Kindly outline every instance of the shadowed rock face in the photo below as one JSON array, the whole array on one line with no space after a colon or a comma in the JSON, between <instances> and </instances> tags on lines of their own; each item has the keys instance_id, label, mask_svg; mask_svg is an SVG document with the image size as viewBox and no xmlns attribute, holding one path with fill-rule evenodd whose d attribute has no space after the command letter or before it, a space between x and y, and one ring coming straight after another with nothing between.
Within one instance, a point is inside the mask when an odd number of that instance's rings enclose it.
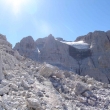
<instances>
[{"instance_id":1,"label":"shadowed rock face","mask_svg":"<svg viewBox=\"0 0 110 110\"><path fill-rule=\"evenodd\" d=\"M84 36L79 37L75 40L77 41L81 41L82 40L87 43L90 44L90 49L92 53L92 56L90 57L90 61L88 62L89 66L87 70L86 68L86 70L81 73L83 74L88 74L93 77L96 76L96 79L102 80L100 75L103 75L101 74L105 75L108 80L109 84L110 82L110 65L109 63L110 59L109 55L110 57L110 31L105 32L103 31L96 31L94 32L92 34L92 32Z\"/></svg>"},{"instance_id":2,"label":"shadowed rock face","mask_svg":"<svg viewBox=\"0 0 110 110\"><path fill-rule=\"evenodd\" d=\"M23 40L24 42L21 41L21 42L17 44L14 48L14 50L19 50L19 53L34 60L42 62L46 62L54 65L58 65L64 69L68 69L69 70L74 71L78 74L82 75L86 75L88 74L98 80L104 82L110 83L110 56L110 31L105 32L103 31L94 31L96 32L91 32L84 36L81 36L76 39L75 42L82 42L86 43L91 47L87 49L79 49L69 45L69 44L62 43L62 39L56 39L51 35L47 36L49 37L41 38L35 41L27 39L29 38L27 37ZM28 43L29 47L28 45L26 49L24 45L25 44L27 44ZM33 45L31 49L30 47L30 44Z\"/></svg>"},{"instance_id":3,"label":"shadowed rock face","mask_svg":"<svg viewBox=\"0 0 110 110\"><path fill-rule=\"evenodd\" d=\"M91 55L91 50L89 49L77 49L71 46L69 46L69 55L75 59L78 60L82 60L86 58L91 56L92 54Z\"/></svg>"}]
</instances>

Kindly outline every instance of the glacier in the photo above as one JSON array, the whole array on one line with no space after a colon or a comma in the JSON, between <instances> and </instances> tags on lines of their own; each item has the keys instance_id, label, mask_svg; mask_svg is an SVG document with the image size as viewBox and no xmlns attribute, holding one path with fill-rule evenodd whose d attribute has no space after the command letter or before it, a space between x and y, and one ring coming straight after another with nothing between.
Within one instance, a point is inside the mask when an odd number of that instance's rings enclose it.
<instances>
[{"instance_id":1,"label":"glacier","mask_svg":"<svg viewBox=\"0 0 110 110\"><path fill-rule=\"evenodd\" d=\"M59 41L61 42L72 46L78 49L89 49L90 47L90 45L89 44L84 42L84 41L73 42L63 41Z\"/></svg>"}]
</instances>

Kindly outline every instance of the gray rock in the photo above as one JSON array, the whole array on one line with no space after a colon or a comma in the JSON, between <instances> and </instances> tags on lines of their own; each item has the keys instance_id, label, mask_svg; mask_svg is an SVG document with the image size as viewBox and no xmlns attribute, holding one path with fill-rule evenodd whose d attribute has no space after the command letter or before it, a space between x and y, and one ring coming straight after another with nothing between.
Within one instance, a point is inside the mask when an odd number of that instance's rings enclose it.
<instances>
[{"instance_id":1,"label":"gray rock","mask_svg":"<svg viewBox=\"0 0 110 110\"><path fill-rule=\"evenodd\" d=\"M56 76L56 78L60 78L63 79L64 77L63 73L59 72L61 71L57 71L53 73L52 76Z\"/></svg>"},{"instance_id":2,"label":"gray rock","mask_svg":"<svg viewBox=\"0 0 110 110\"><path fill-rule=\"evenodd\" d=\"M92 100L88 99L88 103L93 106L95 106L96 102Z\"/></svg>"},{"instance_id":3,"label":"gray rock","mask_svg":"<svg viewBox=\"0 0 110 110\"><path fill-rule=\"evenodd\" d=\"M3 66L2 61L2 52L0 52L0 80L3 80L4 79L4 75L2 71L2 64Z\"/></svg>"},{"instance_id":4,"label":"gray rock","mask_svg":"<svg viewBox=\"0 0 110 110\"><path fill-rule=\"evenodd\" d=\"M9 83L9 87L14 90L17 91L18 91L18 86L15 84L11 83L10 85Z\"/></svg>"},{"instance_id":5,"label":"gray rock","mask_svg":"<svg viewBox=\"0 0 110 110\"><path fill-rule=\"evenodd\" d=\"M0 95L3 95L9 93L9 87L7 86L2 87L4 88L0 88Z\"/></svg>"},{"instance_id":6,"label":"gray rock","mask_svg":"<svg viewBox=\"0 0 110 110\"><path fill-rule=\"evenodd\" d=\"M51 76L56 69L55 67L49 64L44 64L44 67L43 65L39 71L40 75L45 76L43 77L47 77Z\"/></svg>"},{"instance_id":7,"label":"gray rock","mask_svg":"<svg viewBox=\"0 0 110 110\"><path fill-rule=\"evenodd\" d=\"M1 84L5 86L9 84L9 81L5 80L4 78L1 82Z\"/></svg>"},{"instance_id":8,"label":"gray rock","mask_svg":"<svg viewBox=\"0 0 110 110\"><path fill-rule=\"evenodd\" d=\"M87 85L83 83L77 82L76 82L75 86L74 91L76 95L81 95L83 93L88 90Z\"/></svg>"},{"instance_id":9,"label":"gray rock","mask_svg":"<svg viewBox=\"0 0 110 110\"><path fill-rule=\"evenodd\" d=\"M23 60L23 57L19 54L17 50L14 51L14 56L19 60Z\"/></svg>"},{"instance_id":10,"label":"gray rock","mask_svg":"<svg viewBox=\"0 0 110 110\"><path fill-rule=\"evenodd\" d=\"M43 97L44 96L42 92L38 91L40 92L37 92L37 94L39 97Z\"/></svg>"},{"instance_id":11,"label":"gray rock","mask_svg":"<svg viewBox=\"0 0 110 110\"><path fill-rule=\"evenodd\" d=\"M78 101L80 101L82 103L86 103L87 102L87 98L85 97L78 97Z\"/></svg>"},{"instance_id":12,"label":"gray rock","mask_svg":"<svg viewBox=\"0 0 110 110\"><path fill-rule=\"evenodd\" d=\"M93 96L93 93L90 91L85 91L82 95L89 98L89 97Z\"/></svg>"},{"instance_id":13,"label":"gray rock","mask_svg":"<svg viewBox=\"0 0 110 110\"><path fill-rule=\"evenodd\" d=\"M25 87L23 88L29 89L30 85L24 80L22 80L22 87Z\"/></svg>"},{"instance_id":14,"label":"gray rock","mask_svg":"<svg viewBox=\"0 0 110 110\"><path fill-rule=\"evenodd\" d=\"M28 98L27 101L27 105L30 109L41 110L42 110L41 106L38 100L34 98Z\"/></svg>"},{"instance_id":15,"label":"gray rock","mask_svg":"<svg viewBox=\"0 0 110 110\"><path fill-rule=\"evenodd\" d=\"M108 84L107 83L103 83L103 87L106 88L108 88Z\"/></svg>"}]
</instances>

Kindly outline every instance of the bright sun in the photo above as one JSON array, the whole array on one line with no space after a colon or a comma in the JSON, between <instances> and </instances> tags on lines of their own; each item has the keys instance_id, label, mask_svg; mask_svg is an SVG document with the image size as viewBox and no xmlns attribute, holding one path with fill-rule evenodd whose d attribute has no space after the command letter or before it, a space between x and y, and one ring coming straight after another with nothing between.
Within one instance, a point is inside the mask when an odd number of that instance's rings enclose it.
<instances>
[{"instance_id":1,"label":"bright sun","mask_svg":"<svg viewBox=\"0 0 110 110\"><path fill-rule=\"evenodd\" d=\"M7 0L7 4L11 6L9 7L11 7L13 12L16 14L18 14L20 11L22 7L22 6L26 4L28 0Z\"/></svg>"},{"instance_id":2,"label":"bright sun","mask_svg":"<svg viewBox=\"0 0 110 110\"><path fill-rule=\"evenodd\" d=\"M41 4L41 0L0 0L0 4L3 3L4 7L5 10L9 10L7 11L10 12L14 15L16 16L20 16L20 14L25 13L33 14L37 12L38 8L38 6L39 8ZM8 8L5 8L6 7Z\"/></svg>"}]
</instances>

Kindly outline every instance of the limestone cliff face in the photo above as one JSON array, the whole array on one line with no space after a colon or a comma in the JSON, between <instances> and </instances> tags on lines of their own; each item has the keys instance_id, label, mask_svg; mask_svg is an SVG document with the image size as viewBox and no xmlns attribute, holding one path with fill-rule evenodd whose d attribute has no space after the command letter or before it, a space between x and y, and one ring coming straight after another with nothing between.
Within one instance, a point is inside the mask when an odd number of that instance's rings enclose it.
<instances>
[{"instance_id":1,"label":"limestone cliff face","mask_svg":"<svg viewBox=\"0 0 110 110\"><path fill-rule=\"evenodd\" d=\"M18 62L18 60L16 59L22 60L22 56L20 56L18 52L13 50L12 48L12 44L10 44L7 40L5 35L0 34L0 79L1 81L4 77L6 75L2 73L4 73L4 69L5 70L13 69Z\"/></svg>"},{"instance_id":2,"label":"limestone cliff face","mask_svg":"<svg viewBox=\"0 0 110 110\"><path fill-rule=\"evenodd\" d=\"M23 38L20 42L15 45L14 50L17 50L22 56L29 57L35 60L38 55L38 53L36 51L35 43L32 37L30 36L26 36L28 37Z\"/></svg>"},{"instance_id":3,"label":"limestone cliff face","mask_svg":"<svg viewBox=\"0 0 110 110\"><path fill-rule=\"evenodd\" d=\"M7 40L5 35L0 34L0 50L4 50L11 53L12 51L12 46Z\"/></svg>"},{"instance_id":4,"label":"limestone cliff face","mask_svg":"<svg viewBox=\"0 0 110 110\"><path fill-rule=\"evenodd\" d=\"M110 56L110 31L105 32L101 31L94 31L96 32L92 32L84 36L81 36L76 39L75 42L82 42L87 43L89 46L90 47L86 49L82 48L81 50L81 46L83 45L80 45L80 49L76 48L76 46L68 45L72 43L65 43L63 42L64 40L60 38L61 39L56 39L51 35L50 35L47 37L43 38L39 38L39 39L35 41L31 38L27 37L22 40L21 41L19 44L18 42L14 48L14 50L18 50L20 54L30 58L37 61L50 63L66 69L74 71L78 74L83 75L87 75L91 76L100 81L110 83L110 65L109 63L110 59L109 54Z\"/></svg>"},{"instance_id":5,"label":"limestone cliff face","mask_svg":"<svg viewBox=\"0 0 110 110\"><path fill-rule=\"evenodd\" d=\"M76 41L78 41L82 40L87 43L90 44L90 48L92 56L87 59L90 59L90 61L86 63L88 63L88 70L86 67L85 71L82 72L82 74L90 74L88 75L95 77L93 76L97 76L95 78L101 81L104 80L100 78L103 77L99 75L105 75L107 78L110 84L110 65L109 63L110 59L109 55L110 57L110 31L105 32L103 31L95 31L95 32L87 34L88 35L82 36L77 38Z\"/></svg>"},{"instance_id":6,"label":"limestone cliff face","mask_svg":"<svg viewBox=\"0 0 110 110\"><path fill-rule=\"evenodd\" d=\"M15 45L14 50L18 50L20 54L28 57L34 60L42 62L46 62L56 65L58 65L67 69L70 69L70 67L72 68L76 68L77 66L76 60L72 58L69 54L69 45L62 43L58 40L56 40L52 35L48 35L50 36L44 38L40 38L34 42L33 41L34 47L35 48L29 49L28 48L26 45L24 45L26 46L22 45L22 39L21 41L18 45L17 43L16 46ZM24 44L27 44L28 38L27 36L24 40L25 40L25 43ZM31 42L31 40L29 40L28 44L32 43ZM27 50L28 49L28 56L27 54Z\"/></svg>"}]
</instances>

